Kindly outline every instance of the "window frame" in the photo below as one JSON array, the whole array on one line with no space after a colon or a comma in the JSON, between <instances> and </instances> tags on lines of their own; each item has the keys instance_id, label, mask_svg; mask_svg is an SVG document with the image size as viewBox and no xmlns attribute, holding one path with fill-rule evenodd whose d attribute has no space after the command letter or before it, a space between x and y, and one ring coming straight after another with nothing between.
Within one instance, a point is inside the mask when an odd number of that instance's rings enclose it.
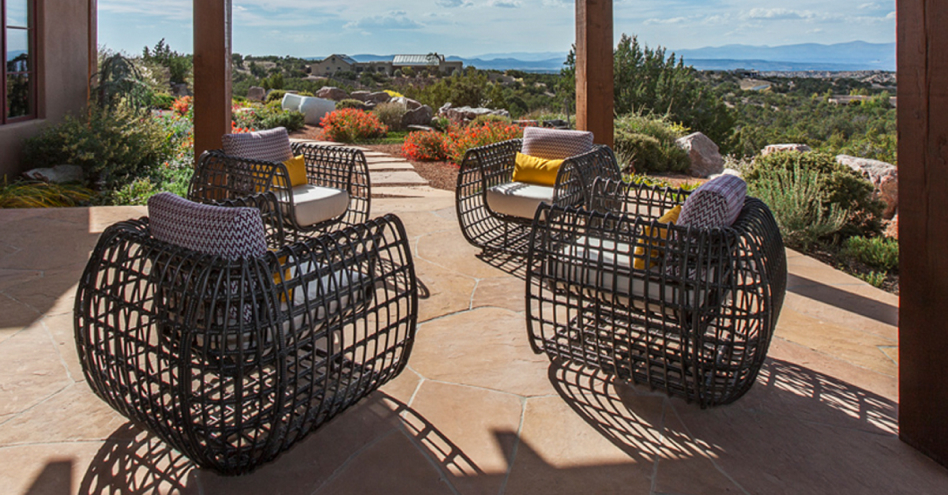
<instances>
[{"instance_id":1,"label":"window frame","mask_svg":"<svg viewBox=\"0 0 948 495\"><path fill-rule=\"evenodd\" d=\"M26 27L15 26L9 29L21 29L27 31L28 46L27 71L20 71L8 72L7 49L8 44L7 7L8 0L0 0L0 41L0 46L4 59L0 76L0 125L16 123L36 119L38 115L36 48L37 50L36 35L37 30L36 23L36 0L27 0L27 7L26 12L27 18ZM29 99L28 103L29 111L26 115L8 117L8 108L7 79L10 74L16 75L25 74L28 78Z\"/></svg>"}]
</instances>

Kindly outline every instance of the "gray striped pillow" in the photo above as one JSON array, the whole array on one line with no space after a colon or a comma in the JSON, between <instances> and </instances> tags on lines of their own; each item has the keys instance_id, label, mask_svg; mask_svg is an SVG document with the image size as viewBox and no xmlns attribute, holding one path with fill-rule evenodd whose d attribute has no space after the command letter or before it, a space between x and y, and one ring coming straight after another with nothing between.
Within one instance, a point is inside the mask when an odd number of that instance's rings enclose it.
<instances>
[{"instance_id":1,"label":"gray striped pillow","mask_svg":"<svg viewBox=\"0 0 948 495\"><path fill-rule=\"evenodd\" d=\"M293 156L287 131L284 127L278 127L273 129L248 133L222 135L223 151L227 155L252 160L282 163L294 157Z\"/></svg>"},{"instance_id":2,"label":"gray striped pillow","mask_svg":"<svg viewBox=\"0 0 948 495\"><path fill-rule=\"evenodd\" d=\"M593 146L593 133L585 131L561 130L535 127L525 127L521 153L545 159L567 159L590 151Z\"/></svg>"}]
</instances>

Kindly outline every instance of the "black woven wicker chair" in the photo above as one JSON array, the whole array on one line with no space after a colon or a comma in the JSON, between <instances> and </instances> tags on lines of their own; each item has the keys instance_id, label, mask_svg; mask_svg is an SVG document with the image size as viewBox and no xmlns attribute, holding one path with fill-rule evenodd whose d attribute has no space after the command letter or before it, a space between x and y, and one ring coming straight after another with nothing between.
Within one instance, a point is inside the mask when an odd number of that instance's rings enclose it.
<instances>
[{"instance_id":1,"label":"black woven wicker chair","mask_svg":"<svg viewBox=\"0 0 948 495\"><path fill-rule=\"evenodd\" d=\"M102 234L80 281L75 304L75 339L86 379L93 391L120 413L143 426L202 467L226 474L243 474L272 459L403 371L411 352L417 320L417 283L403 224L396 216L389 215L299 242L284 244L260 257L232 260L200 253L154 239L148 217L114 224ZM268 203L273 225L267 235L270 244L280 244L280 209L272 192L260 197L231 201L232 206Z\"/></svg>"},{"instance_id":2,"label":"black woven wicker chair","mask_svg":"<svg viewBox=\"0 0 948 495\"><path fill-rule=\"evenodd\" d=\"M758 199L747 197L736 223L727 228L703 230L656 223L662 212L680 203L690 194L684 190L625 185L612 181L596 182L589 209L544 205L536 216L545 215L545 224L536 228L528 257L526 306L529 340L534 351L569 360L699 403L702 407L727 404L742 396L753 384L766 355L784 299L787 276L786 257L780 233L768 208ZM637 269L634 264L633 246L643 246L642 258L653 261ZM658 237L659 227L668 229L668 239Z\"/></svg>"},{"instance_id":3,"label":"black woven wicker chair","mask_svg":"<svg viewBox=\"0 0 948 495\"><path fill-rule=\"evenodd\" d=\"M284 163L252 160L227 155L221 150L208 151L202 155L196 168L189 187L188 198L193 201L210 202L242 197L269 190L274 191L283 207L282 212L293 236L324 232L365 222L370 214L371 186L365 155L361 150L343 147L320 146L303 143L291 143L293 155L303 155L306 163L306 172L309 185L344 192L347 197L343 196L329 198L319 197L319 191L303 191L307 198L348 202L348 207L340 214L328 218L312 212L310 208L301 208L299 189L291 186L289 173Z\"/></svg>"},{"instance_id":4,"label":"black woven wicker chair","mask_svg":"<svg viewBox=\"0 0 948 495\"><path fill-rule=\"evenodd\" d=\"M519 187L512 179L516 155L521 149L522 139L516 139L471 149L466 154L461 165L456 188L456 207L462 233L469 243L486 250L494 250L517 254L525 254L533 220L533 210L520 215L498 212L496 203L492 208L491 198L492 190L499 188ZM596 145L591 151L568 159L561 165L549 201L560 206L583 205L588 201L588 192L595 178L600 177L619 179L620 173L613 151L606 146Z\"/></svg>"}]
</instances>

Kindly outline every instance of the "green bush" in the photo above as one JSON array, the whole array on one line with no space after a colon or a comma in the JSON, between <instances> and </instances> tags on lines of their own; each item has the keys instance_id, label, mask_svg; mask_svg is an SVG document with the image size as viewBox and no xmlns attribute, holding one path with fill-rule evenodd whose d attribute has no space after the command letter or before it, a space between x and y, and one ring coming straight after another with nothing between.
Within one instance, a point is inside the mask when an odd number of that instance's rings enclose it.
<instances>
[{"instance_id":1,"label":"green bush","mask_svg":"<svg viewBox=\"0 0 948 495\"><path fill-rule=\"evenodd\" d=\"M511 123L511 119L507 117L500 115L488 114L483 115L479 115L468 124L474 126L480 126L486 123L493 123L497 122L502 123Z\"/></svg>"},{"instance_id":2,"label":"green bush","mask_svg":"<svg viewBox=\"0 0 948 495\"><path fill-rule=\"evenodd\" d=\"M615 120L615 146L617 155L634 168L636 173L686 173L690 167L690 160L687 152L676 145L676 140L684 135L686 130L661 118L630 113Z\"/></svg>"},{"instance_id":3,"label":"green bush","mask_svg":"<svg viewBox=\"0 0 948 495\"><path fill-rule=\"evenodd\" d=\"M297 94L302 97L315 97L314 93L313 93L309 91L299 91Z\"/></svg>"},{"instance_id":4,"label":"green bush","mask_svg":"<svg viewBox=\"0 0 948 495\"><path fill-rule=\"evenodd\" d=\"M440 132L445 132L449 130L451 123L449 118L443 117L434 117L430 124L431 127Z\"/></svg>"},{"instance_id":5,"label":"green bush","mask_svg":"<svg viewBox=\"0 0 948 495\"><path fill-rule=\"evenodd\" d=\"M175 100L175 97L167 93L153 93L151 96L151 105L152 107L164 110L170 110Z\"/></svg>"},{"instance_id":6,"label":"green bush","mask_svg":"<svg viewBox=\"0 0 948 495\"><path fill-rule=\"evenodd\" d=\"M881 215L885 205L873 197L873 186L858 173L846 166L837 163L834 157L825 153L811 152L783 151L759 157L755 161L753 167L745 174L745 179L749 184L760 180L765 171L772 170L792 170L796 167L818 173L820 177L819 188L823 195L824 207L834 206L838 209L849 211L849 216L841 234L845 237L856 235L876 236L882 234Z\"/></svg>"},{"instance_id":7,"label":"green bush","mask_svg":"<svg viewBox=\"0 0 948 495\"><path fill-rule=\"evenodd\" d=\"M398 130L402 129L402 118L407 113L407 109L405 106L398 103L383 103L376 106L372 111L379 119L384 124L391 130Z\"/></svg>"},{"instance_id":8,"label":"green bush","mask_svg":"<svg viewBox=\"0 0 948 495\"><path fill-rule=\"evenodd\" d=\"M0 186L0 208L36 208L59 207L70 207L85 204L93 197L94 192L81 186L70 184L60 184L37 181L27 181L21 180L10 183L5 175Z\"/></svg>"},{"instance_id":9,"label":"green bush","mask_svg":"<svg viewBox=\"0 0 948 495\"><path fill-rule=\"evenodd\" d=\"M266 99L266 103L270 103L275 101L277 102L281 102L283 98L287 91L279 89L274 89L268 93Z\"/></svg>"},{"instance_id":10,"label":"green bush","mask_svg":"<svg viewBox=\"0 0 948 495\"><path fill-rule=\"evenodd\" d=\"M270 113L262 117L257 128L261 130L266 129L270 129L278 127L285 127L287 131L292 132L301 129L305 126L305 116L301 112L293 111L281 111Z\"/></svg>"},{"instance_id":11,"label":"green bush","mask_svg":"<svg viewBox=\"0 0 948 495\"><path fill-rule=\"evenodd\" d=\"M170 192L182 197L186 197L188 188L193 171L189 168L180 168L176 169L165 167L158 167L152 175L138 178L131 182L109 193L105 199L108 204L115 205L146 205L150 197L161 192Z\"/></svg>"},{"instance_id":12,"label":"green bush","mask_svg":"<svg viewBox=\"0 0 948 495\"><path fill-rule=\"evenodd\" d=\"M748 182L748 194L756 197L768 204L775 218L785 242L788 246L806 249L821 239L836 233L843 227L849 214L847 210L840 208L838 204L831 203L827 206L826 193L823 187L823 179L819 171L796 164L792 169L780 168L768 168L759 171L756 179Z\"/></svg>"},{"instance_id":13,"label":"green bush","mask_svg":"<svg viewBox=\"0 0 948 495\"><path fill-rule=\"evenodd\" d=\"M352 108L362 110L367 110L365 103L359 100L355 99L344 99L336 103L335 108L338 109L343 109Z\"/></svg>"},{"instance_id":14,"label":"green bush","mask_svg":"<svg viewBox=\"0 0 948 495\"><path fill-rule=\"evenodd\" d=\"M61 164L73 164L82 167L88 181L102 183L106 189L113 189L131 182L136 178L147 174L171 154L172 144L168 138L167 129L156 119L126 107L120 106L104 109L92 106L81 118L68 116L60 123L25 141L23 150L24 161L35 167L49 167Z\"/></svg>"},{"instance_id":15,"label":"green bush","mask_svg":"<svg viewBox=\"0 0 948 495\"><path fill-rule=\"evenodd\" d=\"M898 269L899 263L899 245L898 240L880 237L869 238L858 236L846 238L841 253L844 257L848 257L871 267L878 268L887 272Z\"/></svg>"}]
</instances>

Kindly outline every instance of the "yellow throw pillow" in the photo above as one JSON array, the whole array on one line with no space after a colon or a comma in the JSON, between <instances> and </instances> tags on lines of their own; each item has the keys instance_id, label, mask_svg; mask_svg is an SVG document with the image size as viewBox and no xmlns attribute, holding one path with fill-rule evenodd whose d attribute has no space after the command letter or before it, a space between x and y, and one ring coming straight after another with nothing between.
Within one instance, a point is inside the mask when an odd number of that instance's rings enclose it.
<instances>
[{"instance_id":1,"label":"yellow throw pillow","mask_svg":"<svg viewBox=\"0 0 948 495\"><path fill-rule=\"evenodd\" d=\"M274 284L278 286L289 281L292 277L291 265L287 264L288 256L280 256L278 259L279 266L283 269L273 273L273 278ZM286 302L286 298L284 294L280 294L280 298L281 302ZM289 290L291 301L292 299L293 290ZM270 251L274 251L272 248Z\"/></svg>"},{"instance_id":2,"label":"yellow throw pillow","mask_svg":"<svg viewBox=\"0 0 948 495\"><path fill-rule=\"evenodd\" d=\"M291 187L294 187L308 184L304 155L299 155L284 162L283 163L286 167L288 171Z\"/></svg>"},{"instance_id":3,"label":"yellow throw pillow","mask_svg":"<svg viewBox=\"0 0 948 495\"><path fill-rule=\"evenodd\" d=\"M643 240L638 242L634 251L634 258L633 267L636 269L645 269L645 258L646 248L644 240L652 236L651 227L643 227ZM657 238L651 240L650 242L653 247L651 251L652 260L649 267L654 266L659 262L655 258L659 257L664 246L662 240L667 239L668 233L668 228L659 228ZM659 223L668 224L673 224L677 221L682 209L682 205L678 205L663 214L658 220Z\"/></svg>"},{"instance_id":4,"label":"yellow throw pillow","mask_svg":"<svg viewBox=\"0 0 948 495\"><path fill-rule=\"evenodd\" d=\"M560 166L564 160L553 160L545 159L523 154L518 152L516 156L515 165L513 173L513 181L553 187L556 181L556 177Z\"/></svg>"}]
</instances>

